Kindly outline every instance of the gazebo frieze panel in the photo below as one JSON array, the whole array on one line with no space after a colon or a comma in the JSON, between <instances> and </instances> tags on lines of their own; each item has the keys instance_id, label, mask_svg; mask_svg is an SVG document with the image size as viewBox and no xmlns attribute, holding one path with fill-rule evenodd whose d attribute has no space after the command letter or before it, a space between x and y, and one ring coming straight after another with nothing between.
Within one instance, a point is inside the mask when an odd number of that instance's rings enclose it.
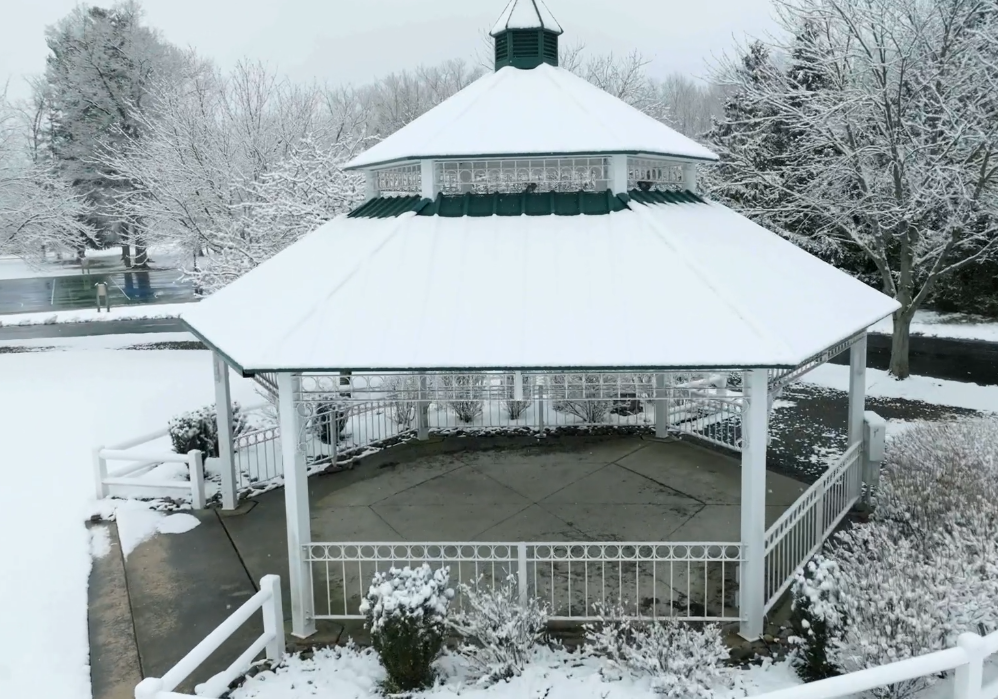
<instances>
[{"instance_id":1,"label":"gazebo frieze panel","mask_svg":"<svg viewBox=\"0 0 998 699\"><path fill-rule=\"evenodd\" d=\"M609 163L607 157L566 157L562 158L526 158L438 161L434 169L436 190L446 195L471 193L475 194L535 192L555 192L604 191L609 188L610 180Z\"/></svg>"},{"instance_id":2,"label":"gazebo frieze panel","mask_svg":"<svg viewBox=\"0 0 998 699\"><path fill-rule=\"evenodd\" d=\"M769 389L771 394L778 392L787 386L797 381L807 373L828 362L835 357L850 349L866 337L866 329L814 355L792 369L771 370L769 378Z\"/></svg>"}]
</instances>

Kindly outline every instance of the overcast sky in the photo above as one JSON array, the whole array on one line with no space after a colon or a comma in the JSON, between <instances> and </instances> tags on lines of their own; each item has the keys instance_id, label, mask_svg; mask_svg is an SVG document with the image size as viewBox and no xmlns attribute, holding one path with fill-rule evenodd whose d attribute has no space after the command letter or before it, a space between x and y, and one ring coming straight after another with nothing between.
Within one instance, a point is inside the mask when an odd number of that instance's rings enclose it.
<instances>
[{"instance_id":1,"label":"overcast sky","mask_svg":"<svg viewBox=\"0 0 998 699\"><path fill-rule=\"evenodd\" d=\"M295 79L359 83L422 63L431 64L456 57L473 58L483 45L481 36L501 14L507 0L143 0L147 24L160 30L167 40L182 47L192 47L227 68L244 56L265 61ZM775 30L769 0L546 0L565 30L563 40L570 45L581 41L591 51L627 53L636 48L651 60L652 74L662 76L675 71L693 75L703 74L705 62L748 36L763 36ZM0 27L0 85L10 77L12 94L25 96L22 76L42 73L45 57L44 28L68 13L78 3L74 0L6 0ZM113 0L91 4L110 5Z\"/></svg>"}]
</instances>

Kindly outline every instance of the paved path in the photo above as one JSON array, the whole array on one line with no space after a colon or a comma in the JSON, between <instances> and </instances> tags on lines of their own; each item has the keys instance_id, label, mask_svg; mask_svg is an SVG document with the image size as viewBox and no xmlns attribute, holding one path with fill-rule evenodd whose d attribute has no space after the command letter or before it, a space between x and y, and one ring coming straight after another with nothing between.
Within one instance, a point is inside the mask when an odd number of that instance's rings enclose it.
<instances>
[{"instance_id":1,"label":"paved path","mask_svg":"<svg viewBox=\"0 0 998 699\"><path fill-rule=\"evenodd\" d=\"M46 325L16 326L0 326L0 340L13 340L95 336L104 335L185 332L188 328L178 319L151 319L141 320L98 321L86 323L66 323Z\"/></svg>"}]
</instances>

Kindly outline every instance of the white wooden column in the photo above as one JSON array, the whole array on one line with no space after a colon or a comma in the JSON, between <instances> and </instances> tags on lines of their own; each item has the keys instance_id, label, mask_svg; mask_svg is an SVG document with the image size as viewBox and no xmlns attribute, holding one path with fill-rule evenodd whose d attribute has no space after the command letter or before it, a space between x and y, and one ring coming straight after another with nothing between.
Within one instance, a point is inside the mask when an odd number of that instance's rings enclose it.
<instances>
[{"instance_id":1,"label":"white wooden column","mask_svg":"<svg viewBox=\"0 0 998 699\"><path fill-rule=\"evenodd\" d=\"M669 435L669 408L670 406L669 395L666 384L667 376L660 373L655 375L655 437L659 439L666 439Z\"/></svg>"},{"instance_id":2,"label":"white wooden column","mask_svg":"<svg viewBox=\"0 0 998 699\"><path fill-rule=\"evenodd\" d=\"M421 163L421 196L426 199L434 200L436 198L438 191L435 180L435 161L431 160L423 160Z\"/></svg>"},{"instance_id":3,"label":"white wooden column","mask_svg":"<svg viewBox=\"0 0 998 699\"><path fill-rule=\"evenodd\" d=\"M698 186L697 173L697 163L686 163L682 165L683 187L690 192L697 193Z\"/></svg>"},{"instance_id":4,"label":"white wooden column","mask_svg":"<svg viewBox=\"0 0 998 699\"><path fill-rule=\"evenodd\" d=\"M742 408L741 499L741 539L743 560L740 569L740 614L742 618L739 634L749 640L755 640L763 634L765 591L766 464L768 424L768 370L757 369L743 372L744 403Z\"/></svg>"},{"instance_id":5,"label":"white wooden column","mask_svg":"<svg viewBox=\"0 0 998 699\"><path fill-rule=\"evenodd\" d=\"M866 392L867 338L865 332L860 340L853 345L850 351L850 372L848 418L848 446L863 442L863 429Z\"/></svg>"},{"instance_id":6,"label":"white wooden column","mask_svg":"<svg viewBox=\"0 0 998 699\"><path fill-rule=\"evenodd\" d=\"M288 542L289 574L292 620L292 634L302 639L315 633L314 600L309 564L304 561L303 546L311 542L307 473L304 456L299 449L302 422L295 405L297 395L300 391L300 375L279 372L278 380L280 432L285 484L284 488Z\"/></svg>"},{"instance_id":7,"label":"white wooden column","mask_svg":"<svg viewBox=\"0 0 998 699\"><path fill-rule=\"evenodd\" d=\"M379 197L380 196L380 192L378 184L378 177L376 172L372 170L365 170L365 201L369 201Z\"/></svg>"},{"instance_id":8,"label":"white wooden column","mask_svg":"<svg viewBox=\"0 0 998 699\"><path fill-rule=\"evenodd\" d=\"M614 195L625 194L628 192L628 155L611 155L609 158L609 188Z\"/></svg>"},{"instance_id":9,"label":"white wooden column","mask_svg":"<svg viewBox=\"0 0 998 699\"><path fill-rule=\"evenodd\" d=\"M219 465L221 472L221 489L223 510L234 510L237 506L237 485L233 449L233 436L232 429L233 419L228 365L219 353L213 353L213 363L216 415L219 446Z\"/></svg>"}]
</instances>

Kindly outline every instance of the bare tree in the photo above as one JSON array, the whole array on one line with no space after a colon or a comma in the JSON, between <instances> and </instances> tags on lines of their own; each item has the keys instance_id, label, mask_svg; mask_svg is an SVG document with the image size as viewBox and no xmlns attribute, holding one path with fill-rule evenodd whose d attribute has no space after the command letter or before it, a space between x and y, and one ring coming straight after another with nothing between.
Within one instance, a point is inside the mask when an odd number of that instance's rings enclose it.
<instances>
[{"instance_id":1,"label":"bare tree","mask_svg":"<svg viewBox=\"0 0 998 699\"><path fill-rule=\"evenodd\" d=\"M778 0L779 14L784 28L799 40L793 45L772 47L796 58L788 70L770 72L765 80L750 80L732 65L719 77L731 81L747 103L758 107L745 115L763 134L774 122L786 125L792 142L776 170L736 169L734 187L777 187L780 196L766 199L768 209L746 213L768 215L791 210L809 212L820 225L817 233L832 243L858 249L876 266L883 290L902 304L895 316L890 372L898 378L908 377L909 328L913 316L942 277L994 252L998 238L998 0ZM801 66L811 75L801 80Z\"/></svg>"}]
</instances>

